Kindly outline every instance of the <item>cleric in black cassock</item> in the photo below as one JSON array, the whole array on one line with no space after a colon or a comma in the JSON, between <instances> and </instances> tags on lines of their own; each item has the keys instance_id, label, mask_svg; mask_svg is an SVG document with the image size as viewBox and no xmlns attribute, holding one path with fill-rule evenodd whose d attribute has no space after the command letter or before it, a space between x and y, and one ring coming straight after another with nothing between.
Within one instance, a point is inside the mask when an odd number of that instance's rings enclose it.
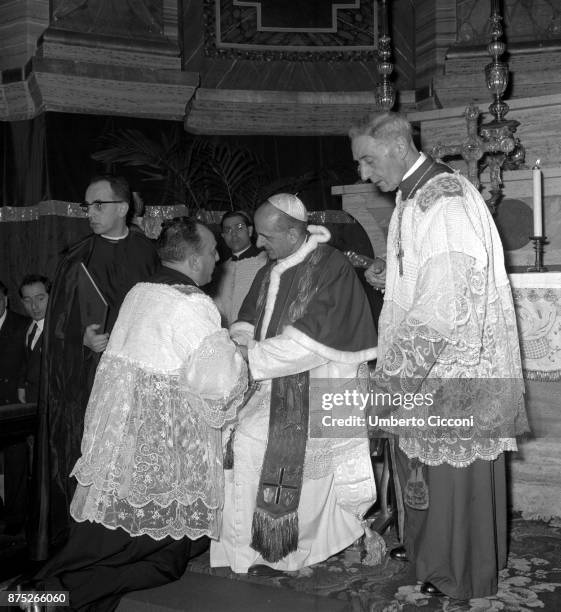
<instances>
[{"instance_id":1,"label":"cleric in black cassock","mask_svg":"<svg viewBox=\"0 0 561 612\"><path fill-rule=\"evenodd\" d=\"M127 228L126 221L130 198L130 190L125 180L117 177L104 176L94 178L87 189L85 206L93 233L68 249L59 263L51 291L44 329L42 377L38 411L39 422L35 458L35 502L32 510L30 548L32 558L42 560L66 541L70 520L69 507L76 484L68 477L80 453L84 415L98 362L126 294L135 284L148 278L158 268L159 258L151 241L137 230ZM85 264L109 305L105 330L83 328L78 295L78 273L81 263Z\"/></svg>"}]
</instances>

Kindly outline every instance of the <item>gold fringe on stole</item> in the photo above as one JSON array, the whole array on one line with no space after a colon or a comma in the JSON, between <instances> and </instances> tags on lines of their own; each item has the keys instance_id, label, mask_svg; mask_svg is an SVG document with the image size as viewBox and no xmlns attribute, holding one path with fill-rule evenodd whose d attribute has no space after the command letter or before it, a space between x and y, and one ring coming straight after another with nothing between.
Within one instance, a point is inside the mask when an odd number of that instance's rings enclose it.
<instances>
[{"instance_id":1,"label":"gold fringe on stole","mask_svg":"<svg viewBox=\"0 0 561 612\"><path fill-rule=\"evenodd\" d=\"M298 518L297 511L289 513L280 517L276 518L261 509L257 508L253 514L251 547L263 556L265 560L271 563L277 562L284 558L288 554L297 550L299 529L298 528Z\"/></svg>"}]
</instances>

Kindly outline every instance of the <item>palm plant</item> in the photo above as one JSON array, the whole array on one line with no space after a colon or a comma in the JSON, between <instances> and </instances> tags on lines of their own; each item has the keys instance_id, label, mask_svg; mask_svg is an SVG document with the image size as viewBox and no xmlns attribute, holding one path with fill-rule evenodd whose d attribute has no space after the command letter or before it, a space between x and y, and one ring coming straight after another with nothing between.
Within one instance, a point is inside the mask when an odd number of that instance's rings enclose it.
<instances>
[{"instance_id":1,"label":"palm plant","mask_svg":"<svg viewBox=\"0 0 561 612\"><path fill-rule=\"evenodd\" d=\"M340 173L336 167L326 167L294 176L272 178L267 165L258 155L248 149L217 137L192 136L183 131L182 127L174 125L168 132L162 131L157 139L153 139L136 129L121 129L106 134L100 138L100 149L91 157L107 165L121 165L135 168L143 180L156 183L160 194L159 205L184 204L194 215L200 210L244 210L250 213L270 195L281 192L297 193L309 188L321 181L333 184L339 181Z\"/></svg>"},{"instance_id":2,"label":"palm plant","mask_svg":"<svg viewBox=\"0 0 561 612\"><path fill-rule=\"evenodd\" d=\"M228 210L254 210L262 185L268 181L265 164L252 152L241 147L235 147L215 139L188 136L183 130L176 128L168 132L162 132L157 140L152 139L137 129L122 129L104 135L100 140L101 149L92 155L95 160L108 164L117 164L135 168L143 180L157 182L161 194L159 204L184 204L193 212L203 209Z\"/></svg>"}]
</instances>

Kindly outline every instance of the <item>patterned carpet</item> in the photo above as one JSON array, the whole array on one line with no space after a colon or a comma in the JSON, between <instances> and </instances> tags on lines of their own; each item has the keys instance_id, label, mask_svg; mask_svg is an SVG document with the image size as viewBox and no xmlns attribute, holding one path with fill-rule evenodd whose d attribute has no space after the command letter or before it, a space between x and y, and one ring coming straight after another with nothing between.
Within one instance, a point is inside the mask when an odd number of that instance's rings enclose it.
<instances>
[{"instance_id":1,"label":"patterned carpet","mask_svg":"<svg viewBox=\"0 0 561 612\"><path fill-rule=\"evenodd\" d=\"M224 568L210 569L208 553L203 554L191 563L188 569L193 572L200 572L286 588L316 595L346 600L353 612L404 612L422 608L428 611L464 612L504 611L515 612L541 610L555 612L561 612L561 521L540 522L514 518L511 525L510 551L508 567L501 572L498 593L492 597L467 601L454 600L447 597L437 598L421 594L409 565L386 557L380 566L372 567L363 565L360 560L360 550L351 549L313 567L274 578L260 578L234 574ZM386 537L388 548L395 544L391 537Z\"/></svg>"}]
</instances>

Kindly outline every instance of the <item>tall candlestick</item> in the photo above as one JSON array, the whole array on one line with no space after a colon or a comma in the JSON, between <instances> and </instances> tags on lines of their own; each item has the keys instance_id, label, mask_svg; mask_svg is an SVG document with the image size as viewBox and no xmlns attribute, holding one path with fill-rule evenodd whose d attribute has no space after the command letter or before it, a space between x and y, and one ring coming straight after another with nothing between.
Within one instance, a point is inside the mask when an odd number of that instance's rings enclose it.
<instances>
[{"instance_id":1,"label":"tall candlestick","mask_svg":"<svg viewBox=\"0 0 561 612\"><path fill-rule=\"evenodd\" d=\"M388 22L387 5L386 0L382 0L381 7L381 36L387 36L389 32Z\"/></svg>"},{"instance_id":2,"label":"tall candlestick","mask_svg":"<svg viewBox=\"0 0 561 612\"><path fill-rule=\"evenodd\" d=\"M540 160L538 159L533 169L533 235L537 237L539 236L543 236L542 203L542 173L540 167Z\"/></svg>"}]
</instances>

